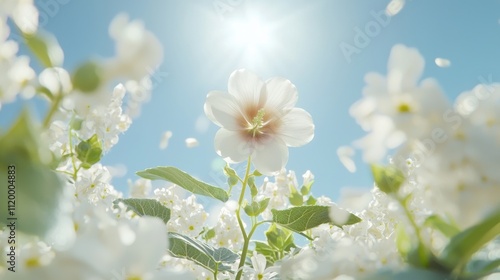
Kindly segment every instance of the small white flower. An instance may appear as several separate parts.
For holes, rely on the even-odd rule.
[[[153,33],[145,29],[143,22],[138,20],[130,21],[128,15],[124,14],[119,14],[114,18],[109,27],[109,34],[115,40],[116,46],[116,56],[110,60],[107,66],[107,71],[111,77],[127,77],[131,79],[139,81],[144,77],[149,75],[156,69],[163,59],[163,52],[161,44]]]
[[[229,94],[219,91],[213,91],[208,94],[205,105],[205,112],[208,118],[221,128],[215,136],[215,148],[218,154],[232,162],[241,162],[251,156],[255,166],[262,174],[271,174],[280,170],[284,167],[288,159],[288,147],[297,147],[306,144],[314,138],[314,125],[310,114],[299,108],[294,108],[298,97],[296,88],[290,81],[282,78],[273,78],[264,82],[254,73],[244,69],[232,72],[228,84]]]
[[[259,280],[263,280],[270,279],[278,274],[279,268],[275,266],[273,266],[266,268],[266,264],[267,262],[265,256],[261,255],[254,251],[251,260],[252,264],[252,268],[248,267],[245,267],[246,272],[245,273],[245,279]]]

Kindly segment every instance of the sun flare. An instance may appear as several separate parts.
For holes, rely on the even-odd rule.
[[[243,19],[235,21],[229,24],[229,32],[228,36],[232,47],[240,49],[244,57],[249,59],[253,59],[257,58],[270,49],[271,43],[271,31],[268,25],[259,18],[251,18],[249,19]]]

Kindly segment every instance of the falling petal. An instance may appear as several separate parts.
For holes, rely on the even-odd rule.
[[[197,147],[199,144],[198,140],[194,138],[187,138],[185,141],[187,147],[190,148]]]
[[[162,149],[162,150],[167,148],[169,139],[172,137],[172,133],[171,131],[167,131],[163,133],[162,136],[159,147]]]
[[[353,162],[352,157],[354,154],[354,149],[348,146],[342,146],[337,149],[337,154],[341,162],[346,168],[349,172],[353,173],[356,171],[356,167],[354,161]]]
[[[391,0],[387,6],[386,9],[386,14],[389,16],[393,16],[397,14],[401,11],[405,4],[405,0]]]
[[[440,67],[442,68],[449,67],[451,64],[450,60],[442,58],[436,58],[435,60],[435,64]]]

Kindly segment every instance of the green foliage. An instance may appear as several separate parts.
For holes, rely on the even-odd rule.
[[[250,189],[250,192],[253,199],[258,193],[258,190],[255,184],[255,176],[251,175],[248,178],[248,185]]]
[[[236,176],[230,176],[228,177],[228,181],[227,181],[229,186],[231,186],[231,187],[236,185],[239,181],[239,178]]]
[[[150,168],[143,171],[136,172],[136,174],[141,177],[152,180],[165,180],[173,183],[193,193],[217,199],[225,203],[229,198],[226,191],[222,189],[208,184],[196,179],[190,175],[174,167],[156,167],[154,168]]]
[[[423,226],[427,226],[437,230],[450,239],[453,235],[454,236],[460,232],[459,228],[445,221],[440,217],[437,215],[432,215],[427,218]]]
[[[113,203],[116,205],[121,202],[127,206],[127,210],[131,210],[132,211],[140,216],[148,216],[157,217],[161,219],[165,224],[169,221],[171,214],[170,209],[166,207],[156,200],[154,199],[130,198],[126,199],[116,199]]]
[[[39,60],[43,66],[48,68],[60,65],[62,62],[63,56],[63,52],[56,38],[50,34],[46,34],[39,33],[35,34],[23,34],[25,42],[28,47]]]
[[[270,198],[266,198],[258,202],[254,201],[250,204],[246,205],[244,208],[245,213],[249,216],[257,216],[259,215],[266,210],[267,207],[270,200]]]
[[[215,231],[214,229],[206,229],[205,231],[204,229],[203,235],[203,239],[208,240],[209,240],[215,237],[216,236]]]
[[[272,264],[279,260],[280,259],[279,254],[279,250],[276,249],[272,247],[265,242],[259,241],[255,241],[255,251],[260,254],[266,257],[267,262],[271,264]]]
[[[294,240],[292,231],[288,230],[284,228],[278,228],[275,224],[271,224],[269,228],[265,233],[269,245],[276,250],[280,252],[290,252],[291,248],[295,248]]]
[[[394,166],[388,166],[386,167],[378,165],[372,165],[371,168],[374,179],[377,186],[380,190],[388,194],[397,193],[400,187],[405,180],[404,174],[398,169]]]
[[[273,222],[296,232],[301,232],[318,226],[325,223],[329,223],[340,227],[346,225],[351,225],[359,222],[362,220],[355,215],[350,213],[346,222],[342,224],[336,224],[329,218],[330,207],[314,205],[315,206],[303,206],[295,207],[284,210],[277,210],[275,209],[271,210],[273,214]]]
[[[488,275],[494,273],[500,273],[500,259],[488,260],[490,259],[486,260],[474,260],[470,262],[467,266],[467,277],[477,279]]]
[[[289,200],[291,204],[291,205],[296,206],[302,206],[303,204],[303,196],[295,190],[295,188],[294,187],[289,196]]]
[[[16,229],[25,233],[43,236],[53,225],[56,215],[60,211],[59,204],[62,193],[62,182],[49,166],[54,160],[51,153],[47,148],[48,144],[42,141],[40,137],[41,132],[38,126],[33,123],[27,111],[23,111],[19,118],[7,132],[0,136],[0,182],[4,185],[0,201],[0,223],[4,224],[10,222],[7,218],[17,218]],[[9,188],[15,191],[15,198],[7,196]],[[13,206],[16,208],[10,212],[8,208]],[[7,202],[11,199],[14,204]]]
[[[444,264],[445,264],[456,272],[461,270],[465,266],[472,256],[476,252],[489,242],[500,235],[500,208],[498,210],[479,223],[461,232],[453,237],[443,251],[440,258]]]
[[[101,66],[94,62],[86,62],[78,67],[75,71],[72,76],[72,82],[75,89],[85,93],[94,92],[101,84],[102,71]]]
[[[300,191],[303,196],[308,195],[310,192],[312,186],[314,182],[315,181],[311,181],[307,184],[302,186]]]
[[[316,205],[317,200],[311,195],[310,195],[307,200],[306,203],[306,205],[313,206],[311,205]]]
[[[98,162],[99,162],[102,156],[102,146],[96,134],[95,134],[90,138],[81,142],[76,146],[75,150],[77,158],[82,162],[82,168],[89,169],[93,165]]]
[[[169,251],[171,255],[178,258],[182,258],[190,260],[207,269],[213,272],[229,271],[232,267],[228,266],[233,263],[238,259],[238,255],[226,248],[215,248],[202,242],[183,235],[172,232],[168,234],[169,238]]]
[[[79,131],[81,128],[83,121],[83,119],[77,117],[73,117],[70,123],[70,125],[71,129],[75,131]]]

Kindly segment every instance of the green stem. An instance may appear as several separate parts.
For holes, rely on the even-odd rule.
[[[253,225],[251,230],[246,238],[244,238],[244,242],[243,249],[240,261],[238,268],[238,273],[236,277],[236,280],[240,280],[241,276],[242,276],[243,270],[242,268],[244,264],[248,250],[249,244],[252,236],[259,225],[263,223],[261,221],[260,223],[256,223]]]
[[[63,98],[63,96],[62,94],[58,94],[55,98],[50,109],[43,122],[43,128],[45,128],[45,129],[49,127],[51,120],[54,114],[56,113]]]
[[[71,156],[73,171],[72,177],[75,182],[76,182],[77,176],[78,170],[79,172],[81,165],[77,170],[76,165],[75,158],[73,150],[72,139],[72,129],[70,126],[68,134],[69,138],[69,144],[70,148]]]
[[[419,243],[418,250],[419,256],[425,267],[429,262],[425,245],[420,229],[417,224],[412,214],[409,210],[406,203],[405,202],[402,198],[398,196],[397,199],[403,208],[406,215],[410,223],[414,230],[417,237]]]
[[[248,160],[244,179],[242,184],[242,188],[239,199],[238,203],[238,207],[236,211],[236,215],[238,223],[242,233],[244,241],[241,257],[238,267],[238,272],[236,276],[236,280],[240,280],[242,275],[242,268],[245,262],[249,244],[249,241],[251,236],[255,230],[256,226],[254,224],[248,236],[246,232],[241,219],[240,213],[242,204],[245,194],[245,192],[249,176],[251,164],[251,156],[249,156]]]

